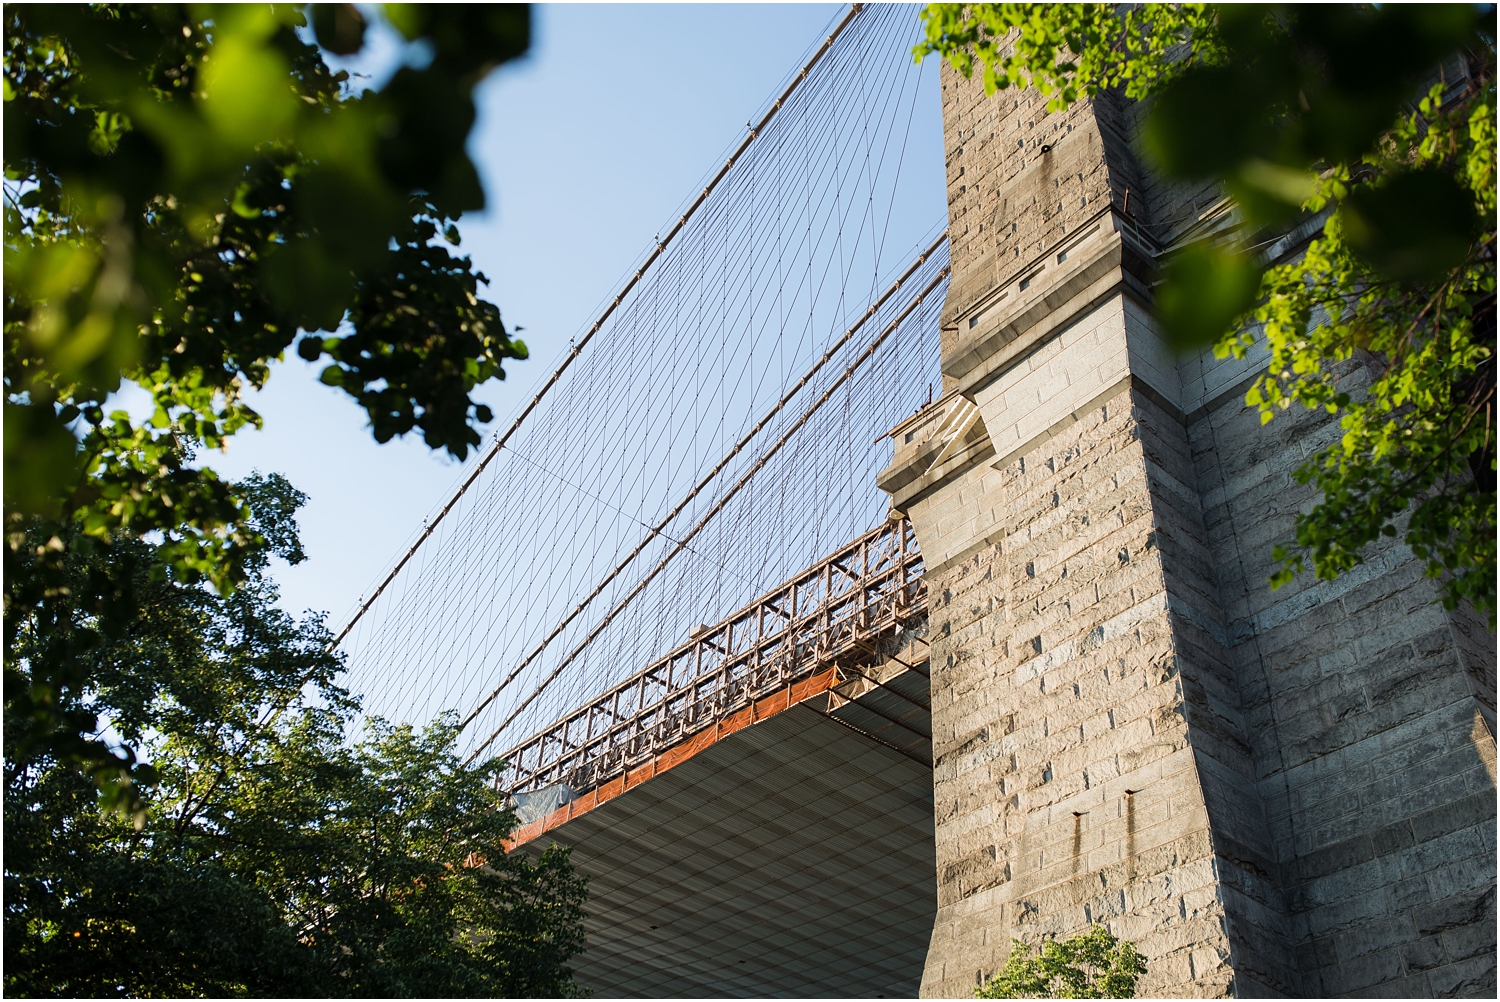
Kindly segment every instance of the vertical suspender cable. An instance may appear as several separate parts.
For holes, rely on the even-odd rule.
[[[392,582],[423,544],[538,405],[666,248],[801,83],[806,80],[812,68],[829,50],[834,42],[866,5],[853,2],[850,9],[732,154],[627,282],[585,334],[575,345],[505,432],[494,444],[435,517],[428,523],[421,534],[333,640],[330,647],[336,648]]]
[[[889,299],[899,291],[947,238],[946,229],[895,281],[823,354],[813,365],[734,446],[645,536],[574,608],[499,684],[496,688],[475,706],[459,725],[461,732],[569,625],[658,537],[676,518],[786,406]]]
[[[699,520],[652,569],[590,632],[506,718],[465,760],[465,765],[472,763],[561,673],[564,669],[667,565],[693,538],[766,464],[829,399],[905,320],[949,276],[949,267],[945,265],[875,339],[867,346],[782,435]],[[466,718],[461,726],[466,726],[477,715],[478,709]]]

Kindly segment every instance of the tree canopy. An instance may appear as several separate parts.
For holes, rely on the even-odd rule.
[[[359,724],[359,702],[336,684],[342,666],[318,617],[296,620],[276,608],[268,558],[298,550],[293,516],[303,497],[273,475],[240,484],[264,536],[280,541],[253,550],[246,580],[226,598],[207,588],[184,587],[152,574],[153,546],[124,536],[107,548],[65,547],[65,574],[83,595],[89,576],[132,577],[137,597],[129,620],[81,653],[92,688],[71,708],[106,725],[150,763],[150,788],[134,817],[99,810],[93,783],[53,754],[15,755],[36,723],[7,711],[5,723],[5,984],[8,995],[558,996],[575,993],[567,961],[582,948],[584,881],[571,870],[565,849],[549,848],[537,859],[504,848],[517,820],[492,781],[504,763],[494,758],[465,768],[457,754],[451,715],[420,731],[370,718],[353,744],[345,736]],[[16,662],[26,666],[50,636],[23,628],[14,639]]]
[[[85,653],[129,623],[136,585],[127,564],[101,556],[121,539],[150,540],[152,572],[184,588],[207,582],[225,594],[246,579],[266,537],[246,485],[222,481],[202,457],[262,418],[245,401],[292,345],[303,359],[325,361],[321,379],[362,405],[377,441],[414,431],[461,459],[481,439],[475,426],[493,417],[470,393],[527,352],[480,293],[486,278],[455,252],[458,217],[484,206],[484,192],[464,147],[475,118],[472,90],[493,67],[522,53],[530,42],[527,7],[388,5],[382,15],[412,47],[412,57],[377,90],[359,89],[323,57],[360,51],[368,25],[354,5],[288,5],[12,5],[5,7],[4,153],[5,617],[7,711],[33,722],[9,753],[75,760],[133,805],[135,765],[129,745],[106,741],[75,705],[94,683]],[[155,411],[142,422],[110,402],[126,383],[149,395]],[[24,666],[10,652],[24,629],[51,639],[31,645]],[[66,571],[75,556],[92,570],[81,578]]]
[[[1087,932],[1076,935],[1065,941],[1046,940],[1036,952],[1019,940],[1013,938],[1007,964],[992,977],[974,990],[974,997],[984,999],[1037,998],[1134,998],[1139,978],[1148,973],[1146,965],[1131,942],[1123,942],[1097,924]]]
[[[306,498],[277,475],[223,481],[199,457],[261,419],[244,400],[291,346],[366,410],[377,440],[420,430],[429,445],[463,457],[491,416],[469,393],[526,352],[479,293],[485,277],[450,249],[461,242],[455,221],[485,201],[464,146],[474,119],[472,90],[490,69],[527,48],[527,8],[387,6],[383,16],[429,62],[402,66],[379,91],[356,91],[322,56],[358,52],[368,25],[353,5],[287,5],[8,5],[5,10],[5,918],[5,989],[10,995],[551,996],[576,994],[567,963],[582,947],[583,884],[561,850],[505,853],[515,818],[494,784],[499,760],[463,766],[451,716],[418,730],[360,717],[358,700],[336,684],[342,663],[319,616],[295,620],[276,608],[269,561],[303,559],[294,515]],[[149,395],[155,413],[140,422],[110,400],[127,383]]]
[[[1493,12],[1470,5],[1217,5],[1191,4],[933,4],[924,9],[926,36],[915,55],[940,54],[967,76],[981,68],[987,90],[1034,85],[1054,110],[1109,89],[1149,102],[1139,142],[1169,179],[1216,179],[1235,200],[1233,226],[1172,252],[1163,265],[1154,305],[1165,335],[1184,350],[1211,346],[1222,358],[1265,347],[1268,367],[1245,397],[1267,423],[1294,404],[1338,414],[1342,437],[1308,457],[1296,477],[1321,489],[1324,499],[1297,519],[1295,537],[1276,550],[1275,588],[1307,568],[1326,580],[1353,569],[1373,542],[1400,535],[1440,584],[1441,599],[1450,609],[1467,600],[1495,625],[1495,98]],[[1313,224],[1317,235],[1293,261],[1272,261],[1265,249],[1300,221]]]

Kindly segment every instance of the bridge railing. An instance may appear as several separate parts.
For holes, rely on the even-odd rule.
[[[873,660],[882,640],[924,616],[926,602],[922,558],[909,522],[904,519],[885,522],[714,625],[692,632],[689,641],[503,754],[510,767],[500,779],[509,792],[532,791],[561,781],[577,791],[589,790],[641,764],[762,697],[778,691],[856,653],[865,661]]]

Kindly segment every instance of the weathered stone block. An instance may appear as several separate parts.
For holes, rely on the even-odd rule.
[[[1426,977],[1431,996],[1439,998],[1458,998],[1462,997],[1493,998],[1496,993],[1496,962],[1493,950],[1487,955],[1444,966],[1427,973]]]

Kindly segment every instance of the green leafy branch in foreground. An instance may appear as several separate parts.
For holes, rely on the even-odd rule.
[[[1322,503],[1297,519],[1296,546],[1277,546],[1272,587],[1280,587],[1309,566],[1320,579],[1332,579],[1360,564],[1360,550],[1381,538],[1398,536],[1398,521],[1410,511],[1403,539],[1441,582],[1442,601],[1450,610],[1466,599],[1495,622],[1496,508],[1493,415],[1495,391],[1495,194],[1494,77],[1487,85],[1454,96],[1438,83],[1385,143],[1376,186],[1355,184],[1344,165],[1325,172],[1305,207],[1311,213],[1339,205],[1301,260],[1269,269],[1261,281],[1262,303],[1253,312],[1269,355],[1268,368],[1246,395],[1265,423],[1295,403],[1340,415],[1341,440],[1313,454],[1295,473],[1300,483],[1314,483],[1323,493]],[[1489,230],[1472,241],[1410,249],[1384,246],[1377,233],[1388,204],[1377,195],[1394,198],[1407,207],[1455,220],[1448,233],[1462,233],[1474,216],[1491,220]],[[1336,378],[1337,365],[1358,355],[1371,381],[1351,388]],[[1253,345],[1252,335],[1243,332],[1219,342],[1217,354],[1243,356]],[[1461,199],[1435,180],[1454,176],[1465,186]]]
[[[1034,85],[1054,111],[1110,88],[1150,100],[1141,128],[1141,147],[1169,179],[1219,181],[1236,204],[1234,225],[1169,254],[1156,289],[1156,314],[1166,337],[1184,351],[1213,346],[1219,356],[1266,350],[1267,369],[1245,398],[1268,422],[1295,403],[1338,415],[1341,439],[1310,454],[1294,476],[1322,491],[1322,500],[1297,517],[1295,536],[1272,552],[1274,589],[1308,568],[1325,581],[1353,569],[1376,540],[1399,535],[1441,583],[1438,596],[1449,609],[1467,601],[1495,627],[1495,105],[1493,15],[1467,5],[1288,5],[931,4],[923,12],[928,34],[915,55],[940,54],[967,76],[982,65],[987,91]],[[1291,262],[1268,261],[1262,254],[1299,222],[1317,223],[1324,213],[1320,236]]]
[[[137,780],[149,782],[129,746],[104,741],[77,703],[94,684],[81,654],[129,623],[136,589],[120,563],[94,559],[121,539],[152,540],[151,571],[185,588],[206,583],[225,595],[248,580],[262,540],[245,487],[219,478],[202,457],[262,420],[247,400],[292,346],[305,361],[325,360],[321,378],[362,406],[377,441],[420,431],[428,445],[464,458],[493,414],[471,392],[528,353],[480,294],[487,278],[455,252],[462,213],[483,209],[486,197],[465,147],[475,119],[473,90],[495,66],[521,54],[529,44],[529,10],[523,5],[391,5],[375,10],[402,41],[430,50],[427,66],[401,65],[379,90],[359,89],[324,54],[352,55],[365,47],[366,15],[353,5],[10,4],[4,8],[4,620],[6,708],[31,724],[9,753],[59,757],[92,774],[115,805],[138,810]],[[34,645],[24,666],[12,653],[21,630],[40,629],[52,642]],[[116,404],[122,387],[151,401],[142,421]],[[97,572],[80,579],[65,570],[72,550]]]
[[[1022,941],[1012,938],[1011,951],[1005,966],[984,984],[974,989],[974,997],[984,999],[1027,998],[1134,998],[1138,979],[1148,973],[1146,965],[1132,943],[1120,941],[1101,926],[1096,926],[1063,942],[1047,939],[1036,953]]]
[[[914,49],[918,60],[931,53],[943,56],[967,78],[979,67],[987,94],[1012,87],[1033,87],[1047,100],[1048,111],[1061,111],[1078,100],[1117,87],[1129,98],[1142,99],[1172,80],[1196,62],[1220,62],[1223,49],[1207,4],[1132,4],[1089,3],[1058,5],[1028,3],[970,4],[933,3],[922,10],[927,38]]]

